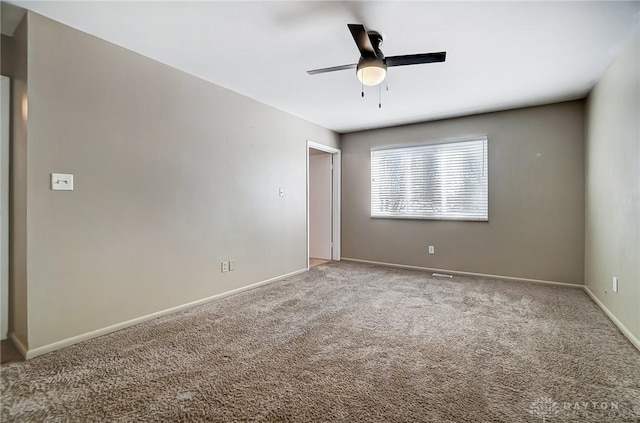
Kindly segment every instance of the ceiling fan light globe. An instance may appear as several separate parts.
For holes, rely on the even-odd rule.
[[[377,60],[372,61],[362,61],[358,64],[357,69],[357,76],[360,81],[365,85],[370,86],[374,86],[379,84],[385,80],[387,69],[386,65],[383,61]]]

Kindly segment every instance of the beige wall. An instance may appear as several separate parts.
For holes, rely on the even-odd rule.
[[[342,249],[344,257],[399,264],[579,284],[583,284],[584,206],[584,148],[583,101],[570,102],[348,134],[342,136],[343,177]],[[417,142],[429,140],[461,137],[480,134],[487,135],[489,140],[489,222],[472,222],[376,219],[370,219],[370,149],[375,146]],[[435,245],[435,255],[427,254],[427,245]]]
[[[32,349],[152,313],[306,268],[306,139],[338,147],[338,134],[30,12],[29,25],[28,215],[28,340]],[[49,190],[49,173],[74,173],[74,192],[56,192]],[[220,261],[234,259],[238,270],[221,274]],[[280,187],[285,188],[285,197],[277,195]]]
[[[636,33],[633,39],[608,70],[589,95],[586,110],[586,180],[585,273],[586,285],[592,292],[636,338],[640,339],[640,88],[640,34]],[[619,277],[619,293],[612,293],[612,276]]]

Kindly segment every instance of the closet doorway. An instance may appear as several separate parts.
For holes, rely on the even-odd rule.
[[[339,149],[308,141],[307,146],[307,243],[308,268],[330,261],[340,261],[340,166],[341,158]]]

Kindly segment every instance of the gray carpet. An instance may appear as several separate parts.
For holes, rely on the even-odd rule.
[[[246,421],[537,422],[619,422],[640,420],[640,354],[581,290],[466,277],[451,280],[433,279],[428,273],[341,262],[318,266],[308,273],[79,344],[25,362],[6,365],[1,368],[1,421],[98,421],[121,422],[144,421]]]

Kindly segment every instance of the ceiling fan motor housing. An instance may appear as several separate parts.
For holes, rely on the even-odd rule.
[[[356,69],[356,73],[358,78],[364,85],[373,86],[380,84],[386,77],[387,66],[384,57],[384,55],[380,49],[383,39],[382,35],[375,31],[368,31],[367,34],[373,48],[374,55],[364,55],[360,57]]]
[[[383,41],[383,35],[380,33],[376,31],[367,31],[367,34],[370,40],[374,50],[376,54],[382,56],[382,52],[380,50],[380,46],[382,45]]]
[[[385,79],[387,68],[384,58],[370,58],[360,57],[356,70],[357,77],[364,85],[373,86],[380,84]]]

